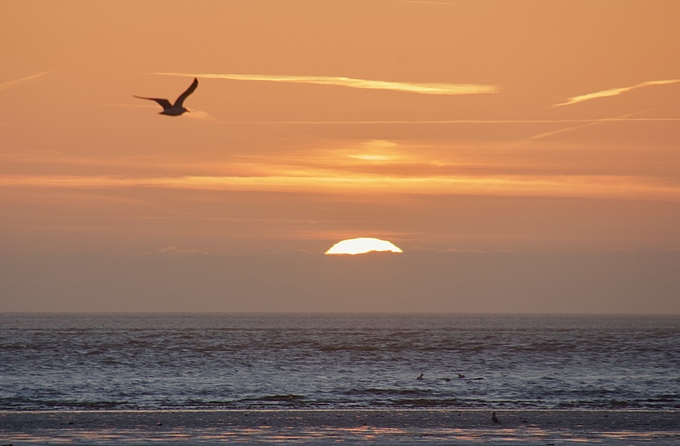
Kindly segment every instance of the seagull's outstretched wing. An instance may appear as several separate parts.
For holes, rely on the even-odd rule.
[[[172,104],[166,99],[154,98],[135,96],[134,97],[136,98],[150,100],[152,100],[156,102],[163,107],[164,110],[171,108],[172,108]]]
[[[198,85],[198,81],[195,77],[194,80],[188,89],[183,93],[179,96],[175,102],[174,107],[183,107],[183,103],[186,98],[191,94],[194,92]]]

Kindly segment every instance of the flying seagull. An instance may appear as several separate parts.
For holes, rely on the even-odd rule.
[[[189,112],[189,110],[183,107],[183,103],[188,96],[195,91],[198,85],[198,81],[195,77],[192,83],[187,90],[182,93],[177,99],[173,105],[166,99],[143,97],[137,96],[133,96],[136,98],[149,100],[153,100],[163,107],[163,111],[160,114],[172,116],[177,116],[181,115],[185,112]]]

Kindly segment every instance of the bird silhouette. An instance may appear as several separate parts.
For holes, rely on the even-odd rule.
[[[417,378],[417,380],[423,380],[423,378],[424,374],[422,372]]]
[[[195,77],[192,83],[187,90],[182,93],[172,105],[167,99],[133,96],[136,98],[148,100],[153,100],[163,107],[163,111],[160,114],[171,116],[179,116],[186,112],[190,111],[184,107],[183,104],[186,98],[195,91],[198,85],[198,81]]]
[[[496,413],[494,411],[492,414],[492,418],[491,418],[493,423],[496,424],[503,426],[499,419],[496,417]]]

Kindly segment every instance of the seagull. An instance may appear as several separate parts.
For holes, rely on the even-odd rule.
[[[502,426],[503,426],[502,424],[496,416],[496,414],[494,411],[492,414],[492,421],[494,424],[498,424]]]
[[[187,90],[182,93],[177,99],[173,105],[167,99],[153,98],[147,97],[133,96],[136,98],[149,100],[153,100],[163,107],[163,111],[160,114],[172,116],[180,116],[185,112],[189,112],[189,110],[183,107],[183,103],[186,98],[195,91],[198,85],[198,81],[195,77],[192,83]]]
[[[423,380],[423,378],[424,374],[422,373],[415,379],[419,380]]]

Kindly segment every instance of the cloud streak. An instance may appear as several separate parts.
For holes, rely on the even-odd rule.
[[[526,196],[632,198],[664,199],[674,201],[680,200],[680,186],[657,181],[643,176],[595,175],[509,175],[475,176],[468,175],[399,177],[362,174],[339,176],[304,175],[299,172],[293,172],[289,175],[257,176],[181,176],[126,178],[107,176],[0,176],[0,187],[37,187],[78,189],[119,188],[151,188],[192,190],[282,192],[309,192],[312,188],[317,193],[337,193],[354,194],[377,193],[459,195]]]
[[[50,71],[46,71],[37,74],[31,75],[26,77],[11,81],[0,84],[0,90],[12,88],[20,85],[37,79],[51,72]]]
[[[672,84],[680,82],[680,79],[673,79],[669,80],[663,80],[643,82],[633,86],[616,88],[601,91],[573,97],[562,103],[556,104],[552,107],[559,107],[569,105],[600,98],[617,96],[633,90],[650,86],[665,85]]]
[[[210,79],[221,79],[247,81],[273,82],[339,86],[361,89],[384,90],[433,95],[458,95],[499,93],[499,87],[490,85],[470,84],[429,83],[398,82],[331,76],[298,76],[276,75],[242,74],[176,73],[151,73],[158,75],[205,78]]]

